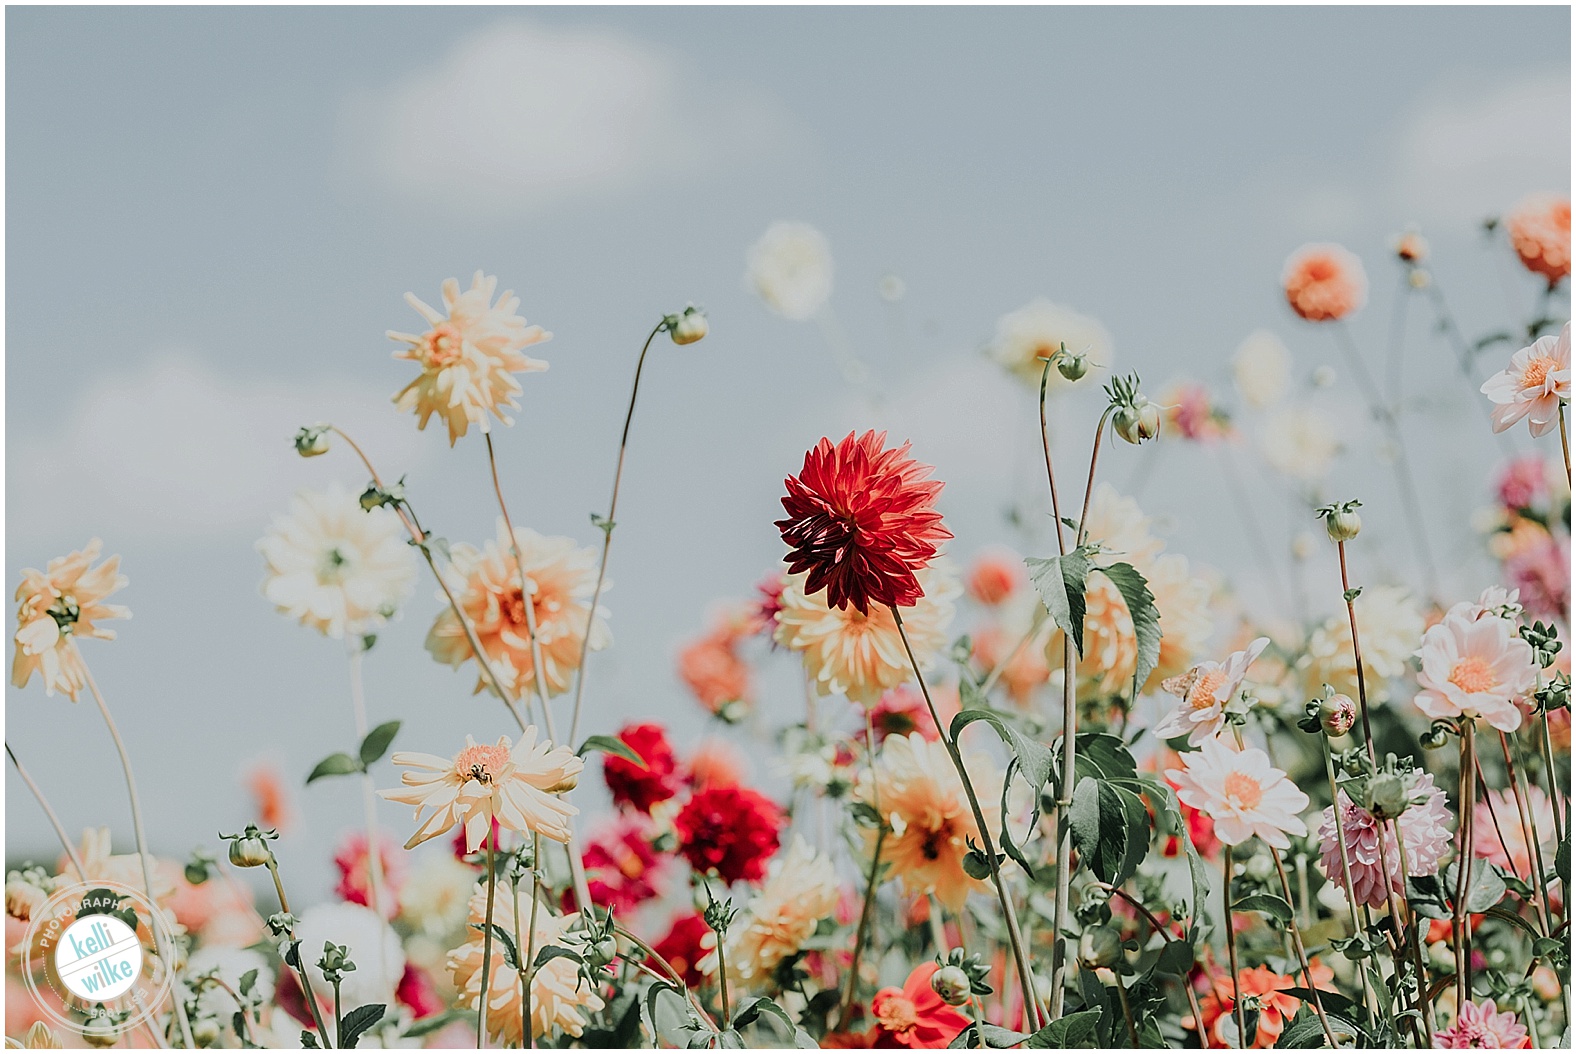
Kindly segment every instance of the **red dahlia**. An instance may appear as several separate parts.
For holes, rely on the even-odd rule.
[[[637,814],[624,813],[611,818],[588,842],[582,857],[592,901],[599,906],[610,907],[620,916],[627,916],[645,902],[661,894],[666,861],[653,848],[649,837],[651,821]],[[571,890],[565,890],[565,913],[573,911]]]
[[[699,963],[709,951],[701,943],[703,937],[711,931],[701,914],[692,912],[676,918],[668,934],[652,946],[653,950],[669,963],[686,984],[693,989],[699,989],[706,980],[699,968]]]
[[[626,724],[617,737],[644,760],[644,768],[616,755],[605,755],[603,768],[604,778],[614,800],[620,807],[632,808],[648,815],[653,804],[672,798],[678,791],[680,784],[676,759],[663,727],[656,723]]]
[[[739,880],[758,881],[765,876],[767,863],[779,848],[779,833],[783,820],[782,812],[774,802],[755,791],[737,786],[713,786],[696,792],[674,819],[681,853],[696,871],[703,873],[714,870],[728,884]]]
[[[790,573],[808,572],[806,594],[827,590],[829,607],[845,608],[851,605],[868,616],[870,605],[912,607],[923,595],[916,573],[938,554],[939,544],[952,537],[932,505],[943,483],[925,479],[933,469],[908,457],[909,443],[892,450],[883,449],[887,434],[870,431],[856,438],[853,432],[835,446],[826,437],[806,455],[801,474],[785,481],[789,493],[781,501],[789,517],[775,523],[791,550],[788,559]]]

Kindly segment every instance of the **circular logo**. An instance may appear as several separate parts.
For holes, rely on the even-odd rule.
[[[84,1000],[102,1001],[115,999],[129,990],[141,976],[143,960],[142,946],[134,930],[118,917],[110,914],[80,916],[62,931],[54,949],[55,971],[66,988]]]

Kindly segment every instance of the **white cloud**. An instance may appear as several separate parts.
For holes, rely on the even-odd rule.
[[[245,527],[260,530],[296,489],[336,478],[354,486],[365,481],[365,471],[348,450],[337,449],[320,458],[302,460],[290,440],[300,426],[330,420],[354,436],[383,471],[397,475],[414,467],[431,444],[379,394],[347,380],[296,385],[224,379],[189,357],[167,356],[150,360],[133,376],[107,377],[82,394],[59,427],[42,436],[19,437],[8,459],[8,494],[13,515],[7,524],[15,536],[69,546],[100,534],[111,547],[132,539],[189,539]]]
[[[1456,224],[1469,223],[1507,210],[1528,192],[1563,190],[1570,183],[1571,101],[1569,70],[1553,70],[1500,81],[1497,85],[1479,79],[1452,88],[1416,113],[1399,137],[1397,198],[1421,220]]]
[[[459,39],[437,63],[384,89],[356,93],[345,103],[343,128],[348,165],[398,195],[476,215],[525,214],[574,196],[616,192],[647,180],[726,168],[760,158],[789,156],[803,133],[776,104],[738,88],[692,84],[669,54],[624,35],[601,29],[553,28],[510,19]]]

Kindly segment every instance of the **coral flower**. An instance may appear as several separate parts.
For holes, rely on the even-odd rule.
[[[119,573],[119,556],[112,556],[96,567],[91,566],[101,552],[102,542],[95,537],[83,549],[49,561],[45,571],[25,569],[14,599],[19,602],[12,677],[13,686],[24,688],[37,671],[49,696],[59,690],[75,702],[86,683],[87,672],[70,638],[115,639],[115,631],[96,625],[101,620],[131,617],[127,607],[103,603],[111,595],[127,585],[128,579]]]
[[[1506,369],[1485,381],[1480,390],[1493,403],[1492,428],[1495,433],[1503,432],[1525,417],[1533,436],[1542,436],[1557,427],[1562,405],[1571,398],[1571,346],[1570,323],[1566,323],[1558,337],[1546,336],[1515,353]]]
[[[1505,577],[1521,594],[1526,611],[1536,618],[1565,618],[1571,606],[1571,587],[1569,538],[1562,533],[1558,538],[1541,531],[1528,533],[1522,546],[1506,557],[1504,564]]]
[[[1238,845],[1256,835],[1273,848],[1286,849],[1291,845],[1287,835],[1305,836],[1308,830],[1298,815],[1310,804],[1307,795],[1280,770],[1272,765],[1266,753],[1250,746],[1237,751],[1218,738],[1203,741],[1200,750],[1182,756],[1184,770],[1167,770],[1166,776],[1175,783],[1179,800],[1211,816],[1217,836],[1229,845]]]
[[[531,1034],[543,1038],[556,1028],[569,1036],[580,1036],[591,1014],[600,1011],[606,1004],[596,988],[584,982],[574,961],[558,956],[533,969],[531,976]],[[492,1039],[504,1047],[523,1046],[524,1001],[520,974],[509,964],[502,941],[493,940],[488,981],[488,1030]],[[448,966],[458,993],[457,1006],[474,1011],[479,1009],[485,947],[483,930],[487,917],[486,890],[478,888],[469,901],[469,940],[448,955]],[[566,944],[565,934],[579,922],[579,914],[556,916],[541,906],[536,911],[534,946],[538,949]],[[519,933],[529,942],[531,909],[528,899],[520,904],[518,918],[512,896],[498,895],[492,913],[493,924],[509,934]]]
[[[334,856],[334,863],[339,875],[335,891],[344,901],[373,908],[368,836],[365,831],[352,831],[344,838]],[[405,880],[405,856],[395,851],[396,842],[379,832],[377,841],[382,880],[382,909],[385,917],[392,919],[398,912],[399,894]]]
[[[970,839],[980,844],[981,836],[962,784],[944,745],[917,733],[886,738],[870,769],[860,774],[855,791],[856,798],[880,812],[890,828],[882,853],[907,892],[917,895],[935,894],[944,906],[955,912],[961,908],[970,891],[989,888],[966,874],[962,867]],[[969,753],[963,759],[992,832],[998,822],[1003,775],[986,754]]]
[[[1029,626],[1020,626],[1017,633],[1004,633],[1001,625],[985,625],[971,634],[974,659],[983,670],[992,671],[1001,666],[999,680],[1010,698],[1021,707],[1028,706],[1035,691],[1049,681],[1051,673],[1045,650],[1051,627],[1043,626],[1021,649],[1017,646]]]
[[[1432,773],[1420,776],[1414,792],[1424,796],[1422,803],[1410,804],[1394,823],[1386,822],[1384,834],[1384,861],[1381,865],[1379,822],[1368,810],[1352,802],[1344,790],[1339,793],[1342,811],[1339,833],[1332,807],[1325,807],[1318,832],[1321,842],[1321,869],[1333,884],[1344,889],[1345,880],[1338,834],[1344,834],[1347,860],[1351,863],[1353,893],[1358,903],[1374,907],[1385,907],[1390,889],[1405,896],[1400,855],[1401,843],[1405,845],[1408,877],[1435,874],[1451,843],[1450,818],[1444,790],[1435,787]],[[1399,838],[1394,825],[1400,828]]]
[[[503,409],[519,409],[514,399],[522,390],[512,374],[547,370],[548,363],[521,355],[522,348],[547,340],[551,335],[516,314],[519,300],[508,290],[493,304],[497,279],[477,271],[469,289],[462,294],[457,280],[450,278],[442,284],[444,315],[407,292],[406,300],[432,328],[420,335],[389,331],[389,338],[405,345],[393,357],[416,362],[422,368],[419,376],[393,397],[398,409],[418,414],[418,428],[424,430],[433,414],[440,416],[448,427],[451,446],[474,424],[486,430],[489,411],[506,424],[513,423]]]
[[[1259,1017],[1253,1049],[1273,1049],[1285,1027],[1296,1015],[1302,1004],[1297,998],[1286,993],[1288,989],[1303,987],[1303,978],[1280,975],[1264,966],[1240,970],[1236,987],[1245,1001],[1251,997],[1259,1002]],[[1234,987],[1230,975],[1214,977],[1211,988],[1198,998],[1205,1032],[1212,1047],[1240,1047],[1240,1042],[1235,1042]],[[1333,979],[1333,970],[1314,959],[1310,965],[1315,987],[1327,989]],[[1192,1015],[1185,1015],[1180,1022],[1183,1028],[1193,1033],[1198,1027]]]
[[[674,825],[679,841],[679,851],[698,873],[714,871],[727,884],[742,880],[757,882],[765,875],[768,861],[778,848],[784,818],[781,810],[774,802],[753,790],[735,786],[707,788],[694,794],[675,818]]]
[[[1511,243],[1522,263],[1528,270],[1547,279],[1551,287],[1571,273],[1571,208],[1569,199],[1550,196],[1534,196],[1523,201],[1504,221]]]
[[[947,1005],[931,987],[931,977],[940,967],[932,961],[920,966],[912,972],[901,989],[891,987],[880,989],[872,999],[869,1010],[877,1023],[867,1037],[868,1045],[877,1048],[907,1047],[913,1049],[945,1048],[969,1025],[969,1019],[957,1009]]]
[[[1362,307],[1367,295],[1367,280],[1362,263],[1354,254],[1336,244],[1310,244],[1299,248],[1286,262],[1282,277],[1283,289],[1288,303],[1296,314],[1308,321],[1319,322],[1343,319]]]
[[[729,928],[724,949],[730,984],[755,989],[770,979],[779,962],[798,951],[815,932],[821,919],[832,917],[840,899],[835,869],[830,858],[817,852],[797,835],[787,852],[772,862],[763,887]],[[714,976],[717,970],[716,939],[714,932],[702,937],[702,945],[711,950],[700,966],[704,973]]]
[[[514,541],[531,591],[537,641],[543,660],[544,678],[549,696],[568,691],[573,671],[578,668],[597,571],[597,555],[592,548],[577,548],[570,537],[545,537],[527,528],[516,528]],[[481,551],[463,543],[452,546],[451,589],[470,622],[491,666],[507,689],[524,694],[535,687],[533,658],[521,579],[506,527],[500,517],[497,542],[489,541]],[[456,667],[475,657],[453,608],[445,605],[428,634],[425,646],[437,661]],[[612,643],[601,606],[591,626],[589,647],[594,652]],[[476,693],[489,686],[486,677],[478,673]]]
[[[625,916],[650,899],[661,895],[666,861],[652,847],[651,821],[637,814],[625,814],[609,818],[588,841],[582,856],[592,900],[599,906],[611,908],[618,916]]]
[[[696,698],[710,713],[736,721],[754,700],[750,665],[739,655],[738,644],[753,631],[752,620],[727,618],[703,636],[685,646],[678,655],[678,674]]]
[[[1196,746],[1219,735],[1226,723],[1226,707],[1233,701],[1249,668],[1269,644],[1268,637],[1258,637],[1245,650],[1232,653],[1224,663],[1208,661],[1195,666],[1185,675],[1167,679],[1163,685],[1165,691],[1181,699],[1182,703],[1163,718],[1153,730],[1156,739],[1167,740],[1186,734],[1191,745]]]
[[[1521,814],[1513,791],[1506,789],[1490,792],[1486,800],[1478,800],[1474,805],[1473,848],[1475,855],[1530,881],[1534,871],[1535,856],[1520,818]],[[1546,864],[1553,861],[1555,818],[1552,804],[1541,788],[1534,784],[1528,787],[1527,805],[1530,819],[1537,831]]]
[[[371,633],[393,616],[413,588],[417,570],[399,516],[384,506],[365,511],[356,498],[336,483],[323,492],[301,491],[293,497],[288,514],[278,516],[257,546],[267,565],[261,593],[284,616],[334,639]]]
[[[826,589],[828,607],[842,609],[851,605],[867,616],[871,605],[911,607],[923,594],[917,575],[938,555],[940,545],[952,536],[933,507],[943,483],[926,479],[933,469],[907,456],[909,444],[885,450],[886,433],[870,431],[858,437],[852,432],[836,445],[824,437],[806,456],[800,475],[784,480],[789,493],[781,500],[788,517],[775,523],[790,551],[786,561],[790,573],[809,572],[805,590],[810,595]]]
[[[418,830],[404,846],[408,849],[444,834],[458,824],[463,824],[469,852],[481,847],[494,819],[503,827],[521,834],[535,834],[564,843],[570,838],[569,820],[579,811],[557,795],[573,788],[585,763],[569,748],[537,741],[537,729],[529,725],[512,749],[508,737],[500,737],[496,744],[482,745],[467,735],[466,747],[451,759],[421,753],[395,752],[392,763],[414,770],[402,774],[403,789],[380,791],[382,798],[417,807]],[[432,814],[422,823],[422,815],[430,809]]]
[[[994,336],[987,350],[990,357],[1037,393],[1042,377],[1046,375],[1048,391],[1058,391],[1099,383],[1098,376],[1113,362],[1112,337],[1099,321],[1038,296],[1026,305],[999,317]],[[1090,369],[1077,381],[1069,381],[1054,367],[1045,375],[1045,362],[1065,345],[1068,355],[1086,355]]]
[[[254,814],[262,827],[285,833],[293,826],[296,814],[291,791],[276,765],[269,762],[260,762],[247,771],[243,777],[243,783],[251,798]]]
[[[996,606],[1010,598],[1024,582],[1024,566],[1022,560],[1013,554],[998,552],[987,552],[978,556],[967,572],[965,583],[969,596],[978,603],[988,606]]]
[[[1418,682],[1423,689],[1415,697],[1416,706],[1432,719],[1453,719],[1464,715],[1483,719],[1501,732],[1514,732],[1521,724],[1522,714],[1515,701],[1537,687],[1539,669],[1532,646],[1520,638],[1512,621],[1491,615],[1475,618],[1452,612],[1423,635]]]
[[[682,781],[675,755],[664,728],[659,724],[648,722],[624,725],[617,737],[642,759],[643,765],[637,765],[617,755],[607,754],[603,762],[604,779],[616,805],[648,814],[656,803],[668,800],[677,794]]]
[[[875,704],[885,691],[911,680],[915,674],[891,609],[877,606],[864,615],[856,607],[829,607],[826,592],[810,591],[804,574],[790,575],[780,598],[776,641],[801,654],[807,671],[820,695],[842,694],[866,707]],[[948,644],[947,632],[960,586],[943,564],[921,571],[916,579],[923,593],[902,611],[903,629],[921,671],[930,668]]]
[[[1512,1012],[1499,1012],[1494,999],[1486,998],[1480,1003],[1464,1002],[1458,1010],[1456,1021],[1448,1028],[1436,1031],[1433,1046],[1439,1049],[1512,1049],[1529,1048],[1531,1044],[1527,1030]]]

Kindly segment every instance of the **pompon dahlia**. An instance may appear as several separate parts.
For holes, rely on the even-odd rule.
[[[475,423],[485,431],[489,411],[508,425],[504,408],[518,408],[515,398],[522,390],[512,374],[547,370],[548,363],[522,355],[521,349],[551,338],[540,326],[530,325],[515,312],[520,302],[509,290],[492,304],[497,279],[477,271],[468,291],[461,293],[457,279],[446,279],[441,288],[445,315],[408,292],[405,299],[432,328],[419,335],[389,330],[388,337],[404,345],[393,357],[417,362],[423,372],[392,398],[399,410],[418,414],[418,429],[424,429],[434,413],[447,424],[451,446]]]
[[[25,569],[14,599],[19,602],[12,677],[13,686],[24,688],[35,672],[40,673],[47,694],[62,692],[75,702],[86,683],[86,672],[68,637],[114,640],[116,632],[95,625],[100,620],[131,617],[129,608],[103,603],[113,593],[125,587],[129,580],[119,572],[119,556],[111,557],[97,567],[91,566],[102,550],[101,540],[94,538],[81,550],[49,561],[45,571]]]
[[[1367,292],[1367,279],[1360,259],[1342,246],[1331,244],[1309,244],[1300,248],[1287,259],[1282,276],[1283,290],[1289,305],[1302,319],[1315,322],[1339,320],[1363,307]]]
[[[675,818],[674,825],[678,836],[680,852],[697,872],[715,871],[723,881],[730,884],[739,880],[758,881],[765,875],[768,860],[777,852],[784,817],[780,808],[768,798],[748,788],[723,786],[705,789],[694,794]]]
[[[675,755],[664,728],[658,723],[627,723],[618,734],[618,738],[642,759],[644,767],[612,754],[604,756],[603,775],[614,801],[619,807],[649,814],[653,805],[674,797],[678,792],[681,780]]]
[[[1571,273],[1571,205],[1570,198],[1538,195],[1524,200],[1506,217],[1505,224],[1512,246],[1525,268],[1546,278],[1552,287]]]
[[[789,493],[781,500],[788,517],[775,523],[791,550],[787,558],[790,573],[809,572],[805,592],[814,594],[826,589],[828,606],[841,609],[851,605],[867,616],[872,603],[885,607],[907,607],[917,603],[923,593],[917,574],[938,554],[940,544],[952,537],[932,505],[944,484],[925,479],[934,469],[906,456],[911,445],[885,450],[886,432],[869,431],[858,437],[853,431],[835,446],[826,437],[806,455],[800,475],[784,480]]]
[[[1456,1020],[1449,1028],[1435,1032],[1434,1047],[1438,1049],[1518,1049],[1531,1047],[1527,1029],[1520,1023],[1513,1012],[1499,1012],[1494,999],[1486,998],[1480,1003],[1464,1002],[1459,1009]]]
[[[1388,902],[1388,888],[1404,895],[1399,842],[1404,841],[1407,857],[1407,875],[1413,877],[1435,874],[1451,843],[1450,818],[1445,791],[1436,787],[1432,773],[1424,773],[1419,779],[1414,793],[1427,795],[1421,803],[1410,805],[1395,822],[1401,827],[1399,841],[1392,827],[1384,833],[1385,862],[1381,866],[1378,822],[1368,810],[1352,802],[1343,789],[1341,793],[1341,830],[1346,840],[1346,858],[1351,862],[1353,893],[1358,903],[1381,908]],[[1325,807],[1318,833],[1321,841],[1321,869],[1333,884],[1344,889],[1341,852],[1333,807]]]

